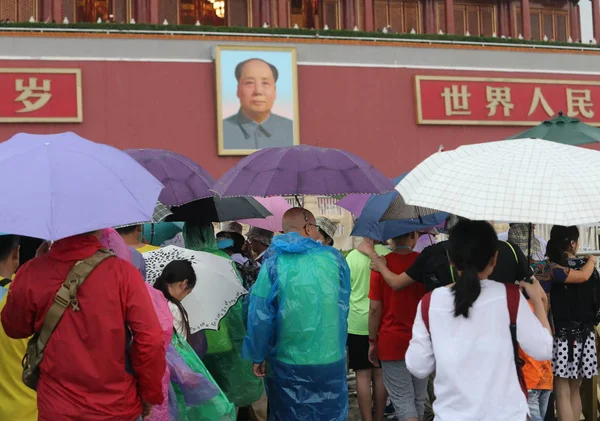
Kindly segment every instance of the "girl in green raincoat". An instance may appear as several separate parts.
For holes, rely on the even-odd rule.
[[[246,333],[242,313],[242,302],[240,299],[220,322],[219,331],[205,331],[208,343],[208,351],[203,361],[210,372],[229,400],[237,407],[243,407],[248,406],[260,399],[264,392],[263,380],[254,376],[251,362],[241,358],[241,350]],[[213,225],[209,223],[187,222],[182,230],[186,248],[193,250],[211,253],[231,260],[228,254],[218,249]]]

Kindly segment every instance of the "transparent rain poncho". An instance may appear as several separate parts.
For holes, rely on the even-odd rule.
[[[190,345],[178,334],[174,332],[172,342],[175,351],[175,355],[169,347],[167,356],[169,360],[171,373],[171,385],[175,394],[177,406],[177,420],[182,421],[235,421],[236,417],[235,407],[227,398]],[[202,376],[193,376],[194,372]],[[178,355],[183,361],[178,362]]]
[[[230,308],[226,316],[221,320],[218,331],[206,331],[206,337],[208,344],[208,351],[202,360],[214,378],[229,400],[237,407],[249,406],[260,399],[264,392],[263,380],[254,375],[251,362],[241,358],[241,352],[246,330],[243,320],[242,300]],[[226,253],[218,249],[212,224],[188,223],[184,225],[183,234],[186,248],[193,250],[208,252],[226,258],[231,259]]]
[[[265,256],[258,279],[251,292],[247,325],[248,333],[243,350],[243,357],[255,362],[267,361],[266,383],[269,400],[270,412],[277,415],[277,420],[316,421],[346,421],[348,414],[348,393],[346,375],[346,357],[345,353],[350,286],[349,270],[345,260],[338,251],[295,233],[275,237],[272,245]]]

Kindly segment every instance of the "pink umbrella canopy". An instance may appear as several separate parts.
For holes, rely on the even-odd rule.
[[[251,219],[239,220],[238,222],[246,224],[255,227],[264,229],[275,233],[283,231],[282,220],[284,213],[293,207],[282,197],[270,197],[266,198],[260,197],[255,197],[255,199],[269,211],[273,215],[263,219]]]

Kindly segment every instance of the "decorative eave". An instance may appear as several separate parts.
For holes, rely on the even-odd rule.
[[[507,38],[464,36],[454,35],[369,32],[342,30],[315,30],[284,28],[217,27],[189,25],[118,24],[108,23],[87,23],[67,24],[45,23],[5,23],[0,25],[0,35],[9,35],[39,34],[61,36],[68,35],[81,36],[87,34],[111,36],[141,36],[209,38],[213,37],[237,39],[242,38],[259,42],[275,40],[285,41],[294,40],[299,41],[342,42],[366,44],[388,44],[392,43],[425,45],[464,47],[472,46],[505,48],[510,49],[518,48],[542,50],[583,51],[600,52],[600,45],[592,44],[514,39]]]

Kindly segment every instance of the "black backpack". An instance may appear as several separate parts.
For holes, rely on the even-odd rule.
[[[447,243],[445,241],[429,247],[436,247],[436,252],[431,255],[427,261],[425,268],[421,275],[421,279],[419,281],[423,283],[428,291],[431,291],[439,287],[448,285],[454,282],[453,269],[450,265],[446,247]]]

